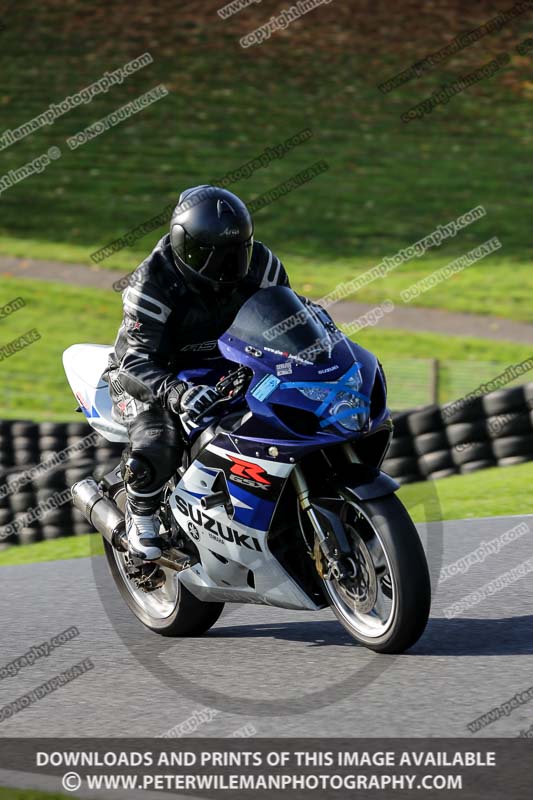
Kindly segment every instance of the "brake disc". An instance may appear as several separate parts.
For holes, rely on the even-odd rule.
[[[354,606],[355,610],[361,613],[369,613],[374,607],[377,599],[378,589],[378,580],[370,552],[362,538],[350,525],[345,526],[351,536],[354,546],[353,559],[357,568],[357,573],[355,577],[338,582],[339,590],[344,593]]]

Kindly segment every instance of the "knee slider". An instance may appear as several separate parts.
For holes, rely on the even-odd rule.
[[[134,453],[127,453],[121,464],[121,471],[124,482],[134,490],[139,490],[147,489],[153,482],[155,476],[154,469],[147,460],[138,454]]]
[[[162,410],[157,413],[149,411],[140,414],[130,427],[130,443],[131,455],[140,459],[152,469],[152,479],[157,486],[166,482],[175,473],[180,457],[180,444],[179,435],[175,423],[167,412]]]

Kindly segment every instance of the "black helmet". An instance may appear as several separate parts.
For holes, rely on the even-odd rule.
[[[181,194],[170,223],[170,241],[176,266],[189,283],[215,288],[231,287],[247,275],[252,254],[253,242],[253,221],[244,203],[234,194],[222,188],[204,185],[189,189]]]

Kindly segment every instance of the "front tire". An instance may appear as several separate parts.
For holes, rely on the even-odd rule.
[[[200,636],[209,630],[219,618],[224,608],[224,603],[208,603],[198,600],[177,578],[178,573],[172,570],[163,569],[166,579],[163,588],[147,593],[138,588],[133,580],[126,576],[124,554],[118,551],[104,539],[105,554],[114,580],[121,595],[134,615],[147,627],[160,635],[174,637]]]
[[[371,650],[391,654],[402,653],[414,645],[425,630],[429,616],[431,601],[431,585],[426,557],[415,526],[400,500],[394,494],[368,501],[359,501],[347,490],[340,493],[344,501],[343,520],[347,534],[354,546],[354,559],[358,567],[360,580],[342,581],[323,579],[327,597],[334,613],[351,636]]]

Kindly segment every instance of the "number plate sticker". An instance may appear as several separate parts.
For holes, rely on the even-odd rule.
[[[273,375],[266,375],[254,388],[251,393],[253,397],[262,402],[269,398],[280,384],[280,380]]]

